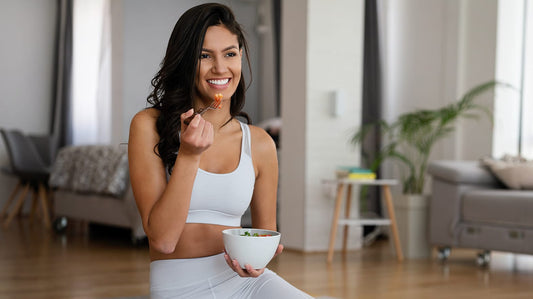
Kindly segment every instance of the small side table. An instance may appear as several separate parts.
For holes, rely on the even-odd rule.
[[[357,225],[361,226],[368,225],[386,225],[391,227],[397,259],[399,261],[403,261],[403,253],[401,248],[399,236],[394,209],[390,188],[391,185],[396,185],[399,181],[390,179],[380,179],[370,180],[350,179],[347,178],[343,179],[326,179],[322,181],[325,183],[333,183],[337,185],[337,193],[331,229],[327,262],[331,263],[333,256],[336,235],[338,225],[344,225],[343,238],[343,252],[345,253],[347,247],[348,225]],[[352,191],[352,185],[381,185],[389,218],[350,218],[350,210]],[[345,186],[347,186],[345,212],[345,218],[339,219],[342,201],[343,193]]]

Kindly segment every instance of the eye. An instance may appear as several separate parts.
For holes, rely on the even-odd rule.
[[[226,55],[226,56],[231,57],[236,57],[237,55],[237,53],[235,52],[228,52]]]
[[[205,53],[201,53],[203,54],[200,54],[200,59],[206,59],[210,57],[209,54]]]

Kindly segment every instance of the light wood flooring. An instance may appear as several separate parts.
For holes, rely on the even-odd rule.
[[[317,297],[350,298],[533,298],[533,257],[503,253],[493,253],[490,267],[480,268],[475,263],[475,250],[453,250],[449,260],[442,264],[434,258],[425,260],[407,260],[401,263],[396,261],[391,245],[385,240],[346,254],[335,253],[332,265],[326,264],[326,253],[303,253],[287,250],[270,263],[269,267],[294,285]],[[0,228],[0,298],[107,298],[147,296],[149,288],[149,262],[146,244],[135,246],[131,245],[128,231],[105,227],[89,227],[81,223],[73,223],[63,236],[43,229],[39,222],[32,223],[28,218],[15,219],[8,229]]]

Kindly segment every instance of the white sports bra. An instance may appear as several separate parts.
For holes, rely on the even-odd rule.
[[[254,188],[255,180],[255,173],[251,156],[251,141],[249,128],[247,124],[240,122],[242,134],[240,161],[236,169],[229,173],[218,174],[205,171],[199,168],[194,183],[191,197],[190,206],[186,223],[201,223],[222,225],[229,226],[240,226],[242,216],[250,204]]]

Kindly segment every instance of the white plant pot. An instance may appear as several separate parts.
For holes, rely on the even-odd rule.
[[[403,194],[394,198],[395,204],[395,210],[400,240],[403,252],[405,258],[410,259],[420,259],[430,257],[431,253],[431,247],[429,244],[428,231],[429,195],[411,195]]]

